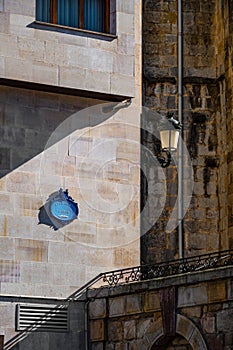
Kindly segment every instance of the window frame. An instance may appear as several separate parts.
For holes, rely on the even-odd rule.
[[[104,4],[104,17],[103,28],[103,32],[95,32],[98,33],[103,33],[110,34],[110,0],[103,0]],[[50,0],[50,20],[49,24],[60,25],[56,22],[58,22],[58,0]],[[85,30],[86,30],[84,26],[84,1],[86,0],[76,0],[80,2],[79,3],[78,14],[77,14],[79,22],[79,23],[78,27],[73,27],[67,26],[70,28]],[[65,28],[66,26],[61,25]],[[42,22],[45,23],[47,22]]]

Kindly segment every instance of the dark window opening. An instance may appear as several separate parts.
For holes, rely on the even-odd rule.
[[[104,33],[110,33],[110,0],[36,0],[36,20],[42,22],[54,24],[97,32]]]

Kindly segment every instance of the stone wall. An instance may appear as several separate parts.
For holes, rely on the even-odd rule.
[[[230,63],[231,39],[229,17],[231,2],[206,1],[183,1],[183,98],[184,142],[191,158],[193,169],[193,179],[186,166],[186,160],[184,160],[184,200],[186,200],[186,189],[193,184],[193,196],[186,214],[183,220],[184,240],[184,248],[186,256],[207,252],[231,248],[231,232],[228,228],[231,224],[231,197],[230,193],[231,165],[230,151],[232,142],[230,129],[231,119],[231,76]],[[143,69],[144,83],[144,105],[164,115],[169,111],[174,112],[176,116],[178,107],[177,82],[177,1],[151,1],[144,1],[143,53],[144,65]],[[161,216],[154,226],[142,240],[142,260],[150,262],[171,259],[177,256],[178,250],[177,231],[168,232],[166,226],[173,209],[177,191],[177,170],[173,166],[165,171],[168,197]],[[144,145],[153,151],[153,143],[144,138]],[[228,215],[227,199],[230,207]]]
[[[91,349],[97,350],[140,349],[149,350],[166,349],[221,350],[232,350],[233,337],[232,322],[233,312],[232,303],[233,299],[232,268],[229,267],[168,278],[146,281],[113,288],[94,291],[89,291],[89,297],[94,298],[89,304],[90,332]],[[177,303],[175,307],[171,306],[173,292]]]
[[[48,26],[40,26],[35,28],[35,0],[24,0],[15,2],[0,0],[0,41],[1,45],[0,62],[0,77],[9,79],[27,81],[57,86],[70,87],[78,89],[115,94],[126,96],[134,96],[134,79],[135,75],[134,66],[134,55],[135,33],[138,29],[134,27],[134,19],[137,24],[139,13],[135,13],[134,1],[114,1],[115,5],[116,36],[106,36],[86,35],[77,31],[61,30],[52,28]]]
[[[111,2],[115,7],[116,30],[114,35],[94,35],[84,32],[35,25],[35,1],[0,1],[0,74],[1,78],[0,97],[0,176],[0,239],[2,248],[0,255],[0,294],[6,294],[54,297],[67,296],[87,281],[105,270],[139,264],[139,211],[139,185],[141,78],[141,0]],[[57,231],[43,224],[38,225],[38,212],[50,195],[61,188],[68,189],[70,195],[79,205],[79,215],[77,220]],[[114,103],[105,103],[105,95],[108,101],[121,101],[123,96],[133,97],[132,106],[126,109]],[[92,99],[79,96],[92,96]]]
[[[67,296],[99,273],[114,268],[137,265],[139,261],[139,163],[139,111],[131,107],[113,110],[117,103],[104,103],[98,100],[32,90],[2,86],[0,91],[1,129],[0,147],[1,151],[0,208],[0,290],[1,294],[26,295],[53,297]],[[44,224],[38,225],[39,210],[50,196],[60,188],[69,189],[69,194],[79,205],[79,219],[56,231]]]

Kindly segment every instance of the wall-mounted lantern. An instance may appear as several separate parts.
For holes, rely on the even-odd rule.
[[[159,154],[157,154],[157,158],[162,168],[165,168],[169,166],[171,162],[172,157],[171,156],[171,152],[175,152],[177,149],[178,142],[179,138],[179,136],[182,126],[179,121],[176,120],[173,113],[168,113],[167,116],[167,122],[162,125],[160,129],[161,148]]]

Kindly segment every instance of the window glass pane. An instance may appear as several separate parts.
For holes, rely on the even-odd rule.
[[[36,3],[36,20],[50,23],[50,0],[37,0]]]
[[[103,18],[104,10],[104,0],[85,0],[84,11],[84,27],[85,29],[99,32],[103,32],[104,30],[104,22]]]
[[[73,27],[78,27],[78,0],[58,0],[58,24]]]

